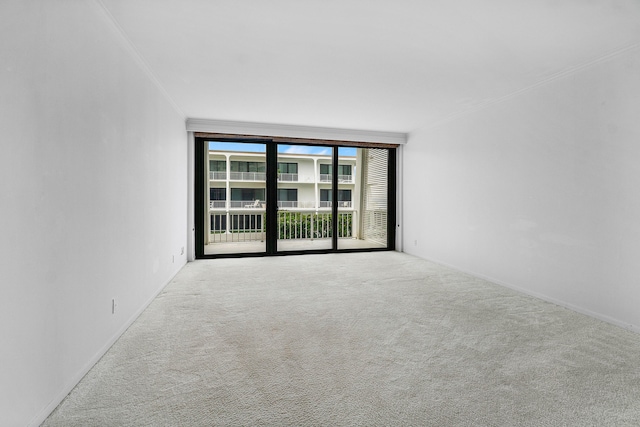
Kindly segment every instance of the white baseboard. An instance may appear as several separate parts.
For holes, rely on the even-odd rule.
[[[422,257],[414,254],[409,254],[427,260],[484,280],[541,300],[557,305],[581,314],[591,317],[636,333],[640,334],[640,327],[600,313],[563,301],[557,299],[541,293],[536,292],[510,284],[486,275],[460,268],[454,265],[434,259]]]
[[[43,423],[46,419],[57,407],[91,369],[106,353],[151,303],[175,277],[182,269],[186,265],[186,261],[171,277],[156,290],[153,294],[118,330],[96,354],[73,376],[47,406],[42,409],[28,424],[29,427],[36,427]]]

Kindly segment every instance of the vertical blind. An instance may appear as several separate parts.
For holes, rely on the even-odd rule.
[[[363,228],[362,230],[364,238],[383,244],[387,244],[387,215],[388,205],[387,200],[388,178],[388,149],[365,148],[363,155],[363,172],[362,177],[363,181],[362,185],[363,193],[363,210],[362,214]]]

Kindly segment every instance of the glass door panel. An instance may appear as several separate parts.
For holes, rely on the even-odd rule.
[[[209,141],[206,159],[207,191],[208,201],[204,227],[204,255],[253,253],[266,253],[266,145],[259,143],[246,143]]]
[[[333,173],[331,169],[332,163],[332,148],[324,146],[288,145],[279,144],[277,158],[277,221],[278,219],[277,251],[332,250],[332,236],[331,205],[330,201],[321,199],[325,190],[331,189]]]
[[[338,236],[338,249],[359,249],[386,248],[388,243],[388,169],[389,153],[388,149],[368,148],[338,147],[338,195],[337,199],[338,207],[337,220]]]
[[[196,258],[259,254],[271,255],[288,252],[393,249],[395,232],[395,153],[392,149],[299,144],[293,145],[280,144],[266,138],[234,141],[231,137],[220,141],[196,137],[196,176],[200,178],[196,182],[195,240]]]

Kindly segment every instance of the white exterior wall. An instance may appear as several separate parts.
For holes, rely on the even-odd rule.
[[[598,63],[569,76],[529,90],[502,102],[431,129],[423,129],[413,133],[404,149],[403,181],[404,185],[404,248],[406,252],[446,264],[636,330],[640,330],[640,264],[637,259],[640,252],[640,115],[640,52],[636,49]]]
[[[283,180],[278,182],[278,188],[298,188],[298,208],[309,209],[319,206],[320,192],[315,189],[331,189],[331,183],[320,183],[319,164],[331,164],[331,158],[324,156],[305,155],[301,154],[297,155],[278,154],[278,163],[298,163],[298,181],[287,181]],[[222,160],[229,156],[230,161],[265,161],[264,155],[258,153],[226,152],[211,150],[209,154],[209,160]],[[231,180],[227,182],[220,180],[210,180],[209,188],[231,188],[266,188],[266,181],[253,181]],[[355,194],[355,168],[356,162],[355,158],[340,157],[339,164],[351,164],[354,178],[354,183],[339,183],[339,189],[352,189],[352,200]],[[230,200],[230,190],[227,196]],[[217,211],[224,208],[216,208]]]
[[[183,116],[177,113],[143,69],[113,27],[97,1],[3,1],[0,19],[0,136],[4,150],[0,158],[0,264],[0,337],[0,426],[39,425],[187,260],[181,249],[187,245],[187,141]],[[117,298],[116,314],[112,314],[111,298]]]
[[[230,160],[231,162],[235,161],[256,162],[266,163],[266,154],[262,153],[251,153],[233,154],[233,152],[230,156]]]
[[[278,158],[280,162],[294,163],[298,163],[298,183],[315,183],[314,164],[314,160],[311,158],[290,158],[284,157],[280,155]]]

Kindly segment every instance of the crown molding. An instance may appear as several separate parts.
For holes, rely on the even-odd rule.
[[[113,32],[120,40],[121,43],[141,69],[156,87],[177,113],[181,116],[186,118],[186,116],[158,79],[142,56],[138,51],[118,22],[101,0],[94,0],[105,17]]]
[[[335,140],[375,143],[398,144],[407,144],[407,133],[362,130],[322,127],[247,122],[190,118],[186,122],[186,131],[201,132],[265,136]]]

